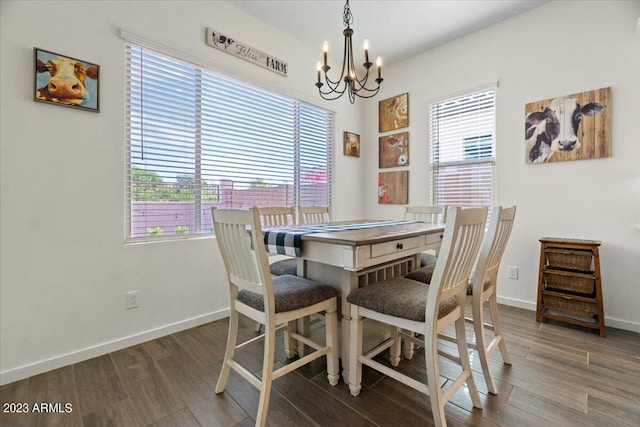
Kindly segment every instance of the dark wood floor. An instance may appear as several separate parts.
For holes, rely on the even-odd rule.
[[[216,396],[214,389],[222,360],[228,321],[221,320],[0,387],[0,395],[4,410],[10,408],[4,403],[28,403],[31,412],[34,403],[43,402],[59,413],[0,414],[0,426],[14,426],[252,426],[257,408],[258,391],[232,371],[225,393]],[[488,395],[477,357],[471,355],[484,410],[473,409],[468,395],[461,389],[447,406],[448,425],[492,426],[640,426],[640,334],[608,328],[606,338],[581,328],[548,323],[535,323],[534,312],[500,306],[513,366],[503,365],[498,352],[494,354],[492,363],[499,389],[498,396]],[[342,379],[337,387],[331,387],[326,380],[324,361],[317,361],[274,381],[267,424],[274,426],[432,426],[429,398],[366,367],[364,371],[362,393],[356,398],[352,397]],[[418,353],[413,360],[401,362],[401,368],[420,377],[424,358]],[[260,346],[242,356],[258,372],[261,363]],[[443,360],[441,366],[444,381],[453,367]],[[253,335],[253,323],[243,322],[243,335]],[[279,363],[286,363],[280,339],[277,357]]]

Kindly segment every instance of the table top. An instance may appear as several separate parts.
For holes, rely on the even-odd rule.
[[[444,224],[432,224],[417,222],[400,224],[360,229],[336,231],[305,234],[301,238],[302,241],[331,243],[343,245],[358,246],[395,240],[399,238],[407,238],[427,234],[436,233],[440,233],[444,231]],[[376,222],[372,220],[359,220],[357,221],[347,221],[332,223],[330,224],[348,224]]]
[[[595,240],[589,240],[570,238],[545,237],[544,237],[538,240],[543,243],[550,243],[569,244],[590,245],[594,245],[598,246],[601,245],[601,241]]]

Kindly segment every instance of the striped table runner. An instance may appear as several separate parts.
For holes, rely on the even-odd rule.
[[[395,225],[400,225],[413,223],[416,221],[394,220],[382,221],[352,224],[313,224],[290,227],[281,227],[267,228],[263,229],[265,246],[268,252],[297,257],[301,256],[301,237],[306,234],[331,232],[371,228]]]

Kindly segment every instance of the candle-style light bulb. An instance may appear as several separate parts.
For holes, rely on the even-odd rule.
[[[377,68],[378,72],[378,78],[381,78],[382,59],[381,57],[378,57],[376,61]]]
[[[321,81],[321,63],[319,60],[317,63],[317,80],[319,84]]]
[[[324,65],[326,68],[327,64],[327,60],[329,45],[328,46],[328,41],[325,41],[323,45],[323,49]]]
[[[369,47],[369,41],[368,39],[364,39],[363,45],[365,56],[365,62],[368,63],[369,61],[368,53]]]

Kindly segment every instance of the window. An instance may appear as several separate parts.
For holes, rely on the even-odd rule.
[[[305,103],[222,75],[206,69],[128,42],[127,47],[127,128],[128,238],[133,239],[147,239],[156,236],[184,236],[213,232],[210,207],[245,208],[255,206],[330,205],[333,132],[333,113]]]
[[[430,159],[432,204],[436,205],[461,206],[468,207],[493,205],[495,201],[494,187],[495,177],[495,87],[433,103],[430,107]]]

